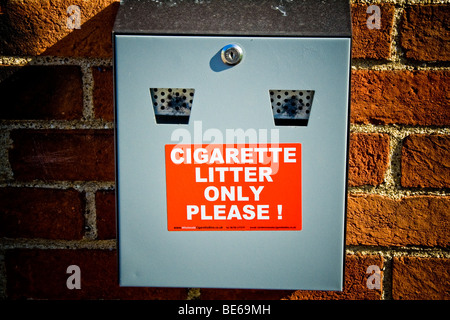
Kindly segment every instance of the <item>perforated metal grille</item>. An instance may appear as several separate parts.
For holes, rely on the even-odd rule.
[[[150,88],[150,92],[154,111],[157,123],[188,123],[189,117],[191,112],[195,90],[186,88]]]
[[[314,94],[314,90],[281,90],[275,89],[269,91],[274,119],[276,125],[285,125],[304,126],[308,124],[312,106]]]
[[[314,91],[310,90],[270,90],[270,95],[274,118],[277,119],[309,119],[314,93]]]

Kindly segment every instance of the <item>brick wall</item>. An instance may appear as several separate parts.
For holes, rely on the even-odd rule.
[[[117,284],[114,199],[114,135],[111,30],[119,2],[112,0],[28,0],[0,0],[0,298],[5,299],[347,299],[450,299],[450,273],[449,229],[450,199],[450,117],[449,90],[450,56],[448,23],[450,14],[449,1],[412,1],[408,0],[352,1],[353,30],[351,124],[345,290],[341,292],[155,288],[120,288]],[[367,29],[367,7],[375,3],[381,10],[381,29]],[[69,276],[66,268],[77,264],[81,271],[81,290],[69,290],[66,283]],[[67,10],[71,4],[81,8],[81,29],[67,29]],[[369,289],[367,267],[377,265],[382,271],[381,288]]]

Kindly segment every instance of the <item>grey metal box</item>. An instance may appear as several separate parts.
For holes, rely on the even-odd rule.
[[[186,1],[124,1],[119,8],[113,33],[114,53],[116,154],[116,198],[120,286],[337,290],[343,290],[348,139],[351,33],[349,1],[256,1],[232,0]],[[233,66],[225,63],[221,56],[222,49],[232,43],[243,50],[242,60]],[[191,154],[209,146],[224,151],[213,163],[200,163],[201,153]],[[251,156],[245,161],[246,147],[250,147]],[[249,175],[239,177],[236,168]],[[220,174],[227,175],[228,181],[222,181]],[[238,162],[232,152],[240,153]]]

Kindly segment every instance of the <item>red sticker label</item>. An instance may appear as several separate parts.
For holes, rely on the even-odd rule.
[[[302,230],[301,173],[301,143],[288,144],[224,145],[219,144],[199,145],[165,145],[168,231],[215,231]]]

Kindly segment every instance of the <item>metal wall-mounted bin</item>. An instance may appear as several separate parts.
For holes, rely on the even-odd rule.
[[[348,1],[329,0],[279,1],[218,0],[204,1],[146,1],[122,1],[116,20],[113,34],[114,50],[116,144],[116,186],[119,268],[120,284],[124,286],[336,290],[342,290],[344,269],[345,223],[348,151],[351,36],[350,7]]]

